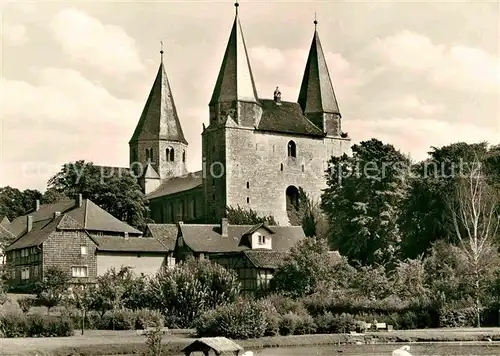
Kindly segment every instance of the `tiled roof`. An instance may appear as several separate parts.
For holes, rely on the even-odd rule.
[[[315,31],[308,56],[299,95],[298,101],[304,113],[329,113],[340,114],[338,105],[322,48],[318,33]]]
[[[289,252],[276,251],[268,250],[248,250],[243,252],[252,264],[257,268],[274,269],[278,267],[285,259]]]
[[[90,231],[114,232],[123,233],[127,232],[132,235],[141,235],[142,233],[138,230],[123,222],[113,216],[88,199],[82,201],[82,206],[68,212],[69,215],[78,222],[86,229]]]
[[[228,236],[221,236],[221,225],[182,224],[180,226],[182,239],[186,245],[195,252],[208,252],[212,253],[233,252],[243,251],[249,249],[250,247],[242,243],[242,237],[254,226],[250,225],[228,225]],[[272,249],[275,251],[287,251],[305,236],[301,227],[297,226],[271,226],[269,227],[274,233],[272,236]]]
[[[32,246],[36,246],[43,242],[48,236],[51,233],[57,229],[68,230],[66,229],[75,230],[84,229],[89,232],[119,233],[124,235],[127,233],[132,236],[141,236],[141,232],[116,218],[104,210],[88,199],[83,199],[81,206],[77,207],[75,200],[66,200],[53,204],[49,204],[40,206],[39,210],[18,218],[8,225],[8,231],[18,239],[9,245],[7,250],[17,249]],[[26,234],[27,226],[27,216],[33,216],[33,226],[31,231]],[[60,216],[54,217],[54,212],[60,212]]]
[[[93,236],[93,238],[98,244],[97,248],[99,251],[130,252],[151,252],[164,253],[168,251],[164,245],[154,238],[140,237],[130,237],[128,238],[112,236]]]
[[[32,227],[31,231],[23,235],[16,240],[5,249],[7,251],[29,247],[38,246],[43,243],[50,234],[55,231],[63,216],[60,216],[54,219],[50,219],[34,221]]]
[[[263,110],[259,125],[256,130],[277,132],[312,136],[324,137],[324,133],[321,130],[305,117],[299,104],[297,103],[281,101],[281,105],[277,105],[274,100],[266,99],[261,99],[262,108]]]
[[[173,251],[175,248],[177,238],[179,230],[177,224],[147,224],[147,230],[146,235],[154,238],[161,242],[165,246],[168,251]]]
[[[136,128],[130,141],[131,143],[140,140],[153,140],[157,139],[175,141],[188,144],[184,136],[177,112],[169,82],[167,76],[165,68],[162,61],[159,67],[158,72],[144,108]]]
[[[196,188],[201,187],[202,183],[202,171],[198,171],[196,172],[191,172],[184,176],[176,177],[168,179],[162,182],[160,186],[155,190],[146,196],[146,199],[153,199],[159,197],[177,193]]]
[[[10,225],[10,221],[7,216],[0,216],[0,226],[7,226],[9,223]]]
[[[14,235],[18,237],[26,232],[27,222],[27,216],[29,215],[33,217],[33,222],[44,220],[49,220],[53,218],[55,212],[60,212],[61,214],[75,207],[75,200],[71,199],[67,199],[59,201],[53,204],[45,204],[40,206],[38,211],[33,211],[26,215],[18,217],[11,222],[8,226],[8,230]]]

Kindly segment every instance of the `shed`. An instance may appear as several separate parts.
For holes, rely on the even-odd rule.
[[[194,352],[202,352],[206,356],[210,355],[211,350],[216,356],[223,355],[233,355],[238,356],[243,350],[243,348],[235,342],[224,337],[214,337],[210,338],[201,338],[194,341],[183,349],[182,351],[186,356],[190,356]]]

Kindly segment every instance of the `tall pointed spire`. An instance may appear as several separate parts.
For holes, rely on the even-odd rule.
[[[317,27],[318,22],[315,15],[314,25],[315,27],[314,34],[308,56],[305,70],[300,90],[298,101],[305,114],[311,114],[328,113],[341,115],[332,84],[326,61],[318,34]]]
[[[238,9],[239,5],[237,1],[235,4],[235,17],[231,32],[222,63],[217,80],[210,103],[211,104],[237,101],[252,102],[258,103],[258,97],[251,68],[240,22],[238,14]]]
[[[179,119],[173,97],[172,93],[163,62],[163,44],[161,44],[161,62],[154,82],[141,116],[130,142],[135,142],[139,140],[165,140],[187,144]]]

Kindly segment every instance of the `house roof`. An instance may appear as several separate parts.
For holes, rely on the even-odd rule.
[[[177,238],[179,230],[177,224],[148,224],[147,226],[146,235],[149,236],[149,235],[162,243],[168,251],[173,251],[175,248]]]
[[[253,225],[228,225],[228,236],[222,236],[220,225],[185,224],[181,224],[180,228],[183,241],[189,248],[196,252],[208,252],[212,253],[233,252],[243,251],[251,248],[242,243],[242,238],[248,231],[254,227]],[[275,233],[272,236],[272,249],[275,251],[287,251],[305,236],[301,226],[269,226],[268,228]]]
[[[97,243],[97,248],[99,251],[118,252],[140,252],[163,253],[168,252],[167,248],[162,243],[156,239],[151,237],[128,237],[128,238],[112,236],[93,236],[93,238]]]
[[[200,351],[204,351],[207,347],[213,350],[218,354],[227,353],[231,353],[237,351],[241,351],[244,349],[235,342],[224,337],[213,337],[211,338],[201,338],[194,341],[183,349],[182,352],[185,353]]]
[[[273,269],[277,268],[285,259],[289,252],[280,251],[264,250],[249,250],[242,252],[248,259],[256,268]]]
[[[18,238],[4,250],[7,251],[25,248],[29,247],[38,246],[44,242],[51,233],[55,231],[59,223],[60,223],[64,216],[60,216],[58,217],[49,219],[34,221],[32,227],[31,231],[25,234]]]
[[[81,206],[77,206],[75,200],[66,200],[53,204],[42,205],[39,210],[18,218],[13,221],[8,227],[8,231],[16,238],[12,244],[10,244],[6,250],[10,250],[40,245],[55,229],[66,230],[84,230],[88,232],[95,232],[127,234],[134,236],[141,236],[141,232],[116,218],[104,210],[88,199],[83,199]],[[27,215],[32,216],[33,222],[31,231],[27,233]],[[60,212],[60,216],[54,217],[54,212]]]
[[[136,142],[138,140],[153,140],[157,139],[181,142],[187,145],[179,119],[172,93],[164,65],[162,60],[152,87],[140,118],[132,137],[130,143]]]
[[[315,30],[307,60],[299,95],[298,101],[304,113],[329,113],[340,114],[338,105],[325,58],[319,37],[318,32]]]
[[[187,174],[183,176],[171,178],[163,181],[157,189],[147,195],[146,194],[146,199],[152,199],[193,189],[196,188],[201,187],[202,183],[202,171],[195,171]]]
[[[223,59],[214,90],[210,101],[210,105],[220,102],[245,101],[258,103],[258,97],[248,55],[238,14],[236,13],[232,28]]]
[[[261,99],[261,103],[263,111],[258,127],[255,129],[258,131],[267,131],[294,134],[305,135],[319,137],[324,137],[324,132],[320,129],[304,116],[302,109],[298,103],[282,101],[279,106],[274,100],[268,99]]]

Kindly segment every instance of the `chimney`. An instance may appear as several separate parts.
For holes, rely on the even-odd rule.
[[[59,211],[55,211],[57,212],[54,212],[54,218],[55,218],[59,217],[61,213]]]
[[[33,226],[33,216],[29,215],[27,217],[27,232],[30,232],[32,230]]]
[[[222,232],[222,236],[228,237],[228,219],[226,218],[222,218],[221,226]]]
[[[78,194],[76,197],[76,207],[81,207],[82,205],[82,194]]]
[[[40,199],[39,201],[37,198],[36,203],[35,211],[38,211],[40,208]]]

